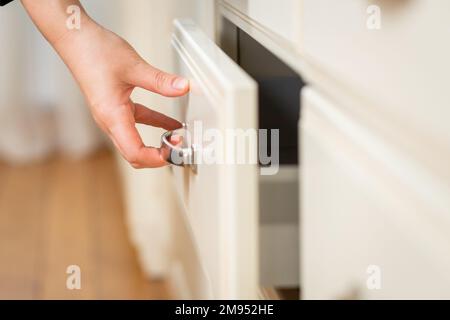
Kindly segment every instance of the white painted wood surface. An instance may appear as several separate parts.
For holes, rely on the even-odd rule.
[[[257,232],[258,227],[257,202],[257,176],[258,172],[256,164],[244,165],[200,164],[196,174],[189,168],[173,168],[175,179],[184,179],[178,186],[183,186],[179,191],[186,215],[198,253],[201,262],[210,284],[211,298],[236,299],[258,298],[258,255]],[[256,84],[230,59],[190,20],[176,20],[173,44],[176,54],[177,72],[191,80],[191,91],[188,98],[182,100],[177,108],[180,112],[179,118],[187,123],[189,128],[193,128],[195,121],[201,121],[204,129],[219,129],[223,134],[225,129],[244,128],[257,128],[256,97]],[[224,147],[223,151],[226,156],[231,151]],[[257,152],[255,147],[251,152]]]
[[[300,47],[301,43],[302,4],[302,0],[279,0],[275,1],[271,0],[223,0],[222,2],[230,6],[243,15],[254,24],[257,24],[268,32],[287,41],[293,45],[293,47]]]
[[[450,264],[448,260],[449,230],[450,132],[448,128],[450,92],[446,87],[450,64],[445,63],[450,55],[448,18],[449,1],[377,1],[381,9],[381,30],[366,29],[369,1],[347,0],[343,1],[321,0],[286,1],[236,0],[220,0],[218,11],[256,39],[302,75],[315,89],[305,90],[302,122],[302,178],[301,254],[302,290],[304,298],[448,298]],[[253,206],[243,195],[255,197],[256,190],[236,182],[251,172],[246,168],[216,168],[200,168],[198,177],[185,170],[174,170],[189,232],[182,239],[194,241],[201,268],[188,259],[171,266],[185,298],[248,297],[257,291],[257,256],[243,254],[258,246],[253,242],[258,224]],[[209,127],[257,125],[243,107],[256,103],[248,96],[243,99],[227,72],[229,63],[221,64],[223,54],[209,41],[196,42],[188,31],[177,36],[182,47],[193,52],[183,51],[178,71],[192,78],[194,89],[188,99],[182,100],[179,118],[188,122],[200,119]],[[166,179],[165,175],[151,173],[130,178],[130,207],[140,213],[134,224],[143,244],[141,250],[162,274],[165,270],[164,245],[153,251],[154,238],[167,241],[164,229],[172,225],[167,220],[157,229],[166,210],[165,203],[173,199],[168,195],[160,196],[160,202],[150,204],[150,180]],[[144,44],[155,64],[164,67],[171,55],[161,44],[167,42],[167,19],[164,19],[166,36],[139,36],[138,43]],[[215,36],[211,0],[206,8],[197,1],[173,15],[184,16],[200,15],[209,20],[202,27],[211,39]],[[368,265],[381,266],[381,290],[368,290],[366,285]],[[159,135],[146,133],[145,138],[156,142]],[[148,4],[148,11],[142,10],[141,24],[152,8]],[[141,221],[147,221],[156,232],[149,237],[150,227]],[[150,103],[163,106],[162,99]],[[130,17],[137,13],[130,8]]]
[[[427,1],[414,0],[404,1],[371,1],[349,0],[341,1],[319,0],[303,0],[304,13],[303,20],[303,48],[302,53],[308,61],[341,86],[341,91],[365,101],[362,108],[354,111],[370,116],[383,134],[400,148],[404,148],[413,157],[425,163],[449,182],[450,172],[448,164],[450,159],[450,132],[447,127],[450,116],[450,91],[448,85],[450,42],[445,40],[450,38],[449,18],[450,2],[445,0]],[[380,10],[380,29],[371,29],[366,26],[374,16],[370,6],[375,3]]]
[[[450,247],[450,189],[426,167],[401,152],[376,132],[366,126],[364,120],[353,116],[347,111],[345,102],[336,103],[309,87],[302,93],[303,113],[300,136],[301,140],[302,183],[301,192],[301,248],[302,292],[305,299],[361,298],[365,299],[380,298],[387,299],[450,298],[450,257],[447,252]],[[366,283],[369,278],[367,268],[372,265],[381,267],[380,290],[370,290]]]

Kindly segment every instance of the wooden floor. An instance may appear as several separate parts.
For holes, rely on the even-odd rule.
[[[134,250],[129,241],[124,220],[124,212],[118,176],[113,157],[108,151],[102,151],[86,160],[74,161],[57,158],[40,165],[12,168],[0,163],[0,299],[169,299],[165,282],[150,282],[145,279],[139,268]],[[67,277],[66,270],[69,265],[78,265],[81,269],[81,290],[68,290],[66,286]]]

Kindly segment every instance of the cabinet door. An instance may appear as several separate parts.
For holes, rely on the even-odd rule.
[[[232,141],[234,134],[256,132],[257,124],[257,87],[255,82],[248,76],[212,41],[190,20],[176,20],[172,43],[175,53],[177,72],[190,80],[191,88],[189,96],[181,100],[178,109],[180,119],[186,123],[187,130],[193,138],[201,136],[200,142],[196,141],[196,168],[188,167],[174,167],[173,170],[180,197],[199,257],[210,286],[210,297],[222,299],[245,299],[258,297],[258,214],[257,181],[258,167],[256,162],[245,161],[238,163]],[[247,154],[256,157],[257,149],[256,142],[244,137]],[[207,159],[204,152],[213,140],[216,144],[214,149],[217,153],[215,157]]]
[[[301,252],[302,294],[305,299],[335,299],[342,298],[385,299],[450,298],[450,258],[448,254],[450,246],[450,194],[448,182],[412,157],[402,151],[350,111],[345,101],[336,102],[313,89],[309,88],[302,91],[301,154]]]

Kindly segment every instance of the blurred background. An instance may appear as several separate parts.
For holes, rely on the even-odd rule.
[[[114,153],[109,143],[95,125],[78,88],[67,69],[36,29],[22,7],[20,1],[14,1],[0,10],[0,41],[2,45],[0,67],[0,299],[30,299],[117,298],[124,299],[171,298],[170,292],[160,277],[171,254],[165,246],[170,232],[164,229],[166,219],[173,208],[167,198],[167,174],[166,169],[135,172]],[[91,0],[82,2],[91,16],[101,24],[128,40],[146,60],[162,69],[171,71],[170,36],[174,15],[195,9],[187,2],[164,1],[116,0]],[[169,114],[171,102],[149,93],[137,90],[133,95],[136,100]],[[77,264],[81,268],[83,290],[66,290],[66,267]],[[139,127],[146,143],[158,145],[161,132],[157,129]],[[134,249],[139,244],[149,247],[144,255],[137,255]],[[145,214],[126,215],[125,212],[140,212]],[[137,197],[146,201],[134,201]]]

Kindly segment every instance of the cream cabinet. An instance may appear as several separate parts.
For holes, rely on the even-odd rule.
[[[306,63],[302,68],[308,75],[310,87],[302,93],[303,110],[300,125],[302,167],[301,220],[302,283],[304,298],[449,298],[450,292],[448,282],[449,259],[446,253],[449,249],[450,179],[448,164],[450,160],[448,120],[449,91],[444,88],[450,65],[446,60],[450,52],[450,46],[441,40],[449,37],[448,16],[449,3],[445,1],[356,1],[303,0],[302,45],[301,56]],[[370,282],[379,274],[381,288],[372,288]]]
[[[436,173],[450,179],[448,164],[450,157],[450,132],[448,127],[450,91],[446,89],[450,70],[448,59],[450,55],[450,43],[444,40],[450,38],[449,18],[450,4],[447,0],[425,1],[368,1],[350,0],[340,1],[318,0],[303,0],[303,46],[302,53],[308,62],[340,86],[339,91],[361,100],[358,104],[364,106],[355,111],[372,118],[381,132],[394,142],[406,149],[411,156],[432,166]],[[325,90],[331,90],[330,85],[322,81],[316,84]],[[440,153],[444,157],[435,157]]]
[[[191,285],[201,273],[201,294],[185,298],[258,298],[261,286],[299,286],[303,299],[450,298],[450,260],[448,253],[450,246],[450,131],[448,127],[450,92],[446,87],[450,66],[447,60],[450,55],[448,17],[449,2],[445,0],[428,1],[288,0],[217,0],[204,16],[214,16],[215,23],[203,24],[204,31],[189,20],[180,19],[175,22],[172,45],[176,72],[191,79],[192,91],[175,105],[175,116],[186,124],[186,132],[192,132],[198,122],[204,130],[259,129],[266,91],[274,89],[269,98],[279,99],[279,108],[270,114],[275,117],[288,109],[287,105],[300,98],[300,114],[287,114],[285,121],[298,120],[298,161],[281,166],[279,176],[260,178],[258,164],[244,165],[207,164],[172,166],[170,175],[175,187],[182,217],[192,244],[200,265],[185,270],[198,270],[187,283]],[[300,77],[307,88],[297,89],[288,78]],[[194,142],[190,147],[193,155],[201,153],[203,145]],[[266,63],[267,51],[282,63]],[[226,156],[234,153],[224,145],[221,152]]]
[[[337,102],[311,87],[302,91],[303,115],[300,125],[302,169],[301,206],[301,267],[303,290],[303,297],[307,299],[337,299],[342,298],[389,299],[450,298],[450,257],[447,252],[450,247],[450,221],[449,217],[450,191],[445,183],[413,158],[401,153],[389,140],[385,140],[362,119],[349,113],[345,101]]]
[[[222,299],[249,299],[258,297],[258,249],[257,240],[258,224],[257,179],[258,169],[256,164],[230,164],[219,161],[209,163],[202,153],[206,147],[202,136],[196,150],[197,164],[195,169],[190,166],[172,168],[174,178],[187,222],[192,233],[192,237],[198,252],[199,258],[209,283],[210,297]],[[256,84],[231,59],[190,20],[176,20],[172,43],[175,51],[176,72],[191,80],[191,93],[178,105],[179,117],[187,124],[187,129],[193,136],[197,134],[207,134],[212,130],[225,138],[225,130],[244,129],[257,129],[256,96]],[[217,152],[223,152],[224,159],[229,157],[234,151],[224,143],[223,147],[217,147]],[[250,146],[250,152],[256,154],[256,144]]]

